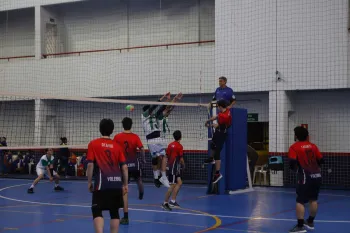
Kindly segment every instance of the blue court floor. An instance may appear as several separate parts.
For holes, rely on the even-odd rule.
[[[146,184],[144,200],[137,200],[137,188],[132,183],[129,187],[129,198],[130,208],[129,212],[130,226],[120,226],[120,232],[136,233],[147,232],[181,233],[204,232],[253,232],[280,233],[287,232],[295,223],[295,195],[293,189],[271,188],[255,188],[254,192],[232,195],[207,196],[205,187],[184,185],[177,200],[181,207],[170,212],[164,211],[160,206],[166,191],[164,187],[158,189],[151,184]],[[80,232],[87,233],[93,232],[92,218],[90,208],[91,194],[87,192],[87,183],[82,181],[71,181],[61,182],[66,191],[57,193],[53,191],[53,183],[45,181],[38,184],[34,194],[27,194],[27,189],[32,180],[0,179],[0,232],[53,233],[76,233]],[[315,233],[350,233],[350,192],[336,191],[322,191],[320,198],[319,213],[315,222]],[[109,214],[105,212],[105,232],[109,232]],[[122,217],[122,210],[119,211]]]

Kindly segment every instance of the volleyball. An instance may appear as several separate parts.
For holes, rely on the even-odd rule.
[[[127,105],[126,108],[127,111],[133,111],[134,110],[134,106],[132,105]]]

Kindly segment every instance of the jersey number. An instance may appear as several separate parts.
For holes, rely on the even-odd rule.
[[[307,165],[311,165],[314,161],[315,160],[315,156],[312,150],[305,150],[306,156],[307,161],[306,162]]]
[[[128,141],[124,141],[125,150],[125,154],[128,158],[129,154],[129,145]]]
[[[159,128],[157,122],[158,121],[153,121],[153,118],[150,118],[149,121],[149,125],[150,123],[151,130],[158,129]]]
[[[104,151],[106,156],[107,156],[107,163],[108,163],[110,167],[114,167],[114,163],[111,156],[111,151],[110,150],[106,150]]]

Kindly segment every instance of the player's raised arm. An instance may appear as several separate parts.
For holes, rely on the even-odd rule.
[[[156,113],[156,117],[158,118],[164,116],[165,110],[166,112],[167,105],[162,105],[158,110]],[[157,101],[162,102],[165,98],[167,102],[170,102],[171,96],[170,97],[170,92],[167,93],[161,97],[161,98]]]
[[[146,117],[152,114],[152,112],[159,106],[157,105],[147,105],[143,106],[143,113],[142,113],[144,117]],[[170,93],[168,93],[164,95],[159,99],[158,98],[158,102],[162,102],[163,99],[168,95],[170,95]]]
[[[175,107],[175,105],[167,105],[163,113],[165,117],[169,116],[172,111]],[[171,103],[175,103],[180,101],[182,99],[183,95],[181,92],[179,93],[175,96],[171,102]]]

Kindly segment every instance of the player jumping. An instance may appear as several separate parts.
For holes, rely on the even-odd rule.
[[[180,164],[183,169],[185,165],[183,157],[183,147],[180,143],[182,137],[181,132],[178,130],[173,133],[173,136],[175,141],[169,144],[167,148],[166,153],[168,157],[168,163],[169,171],[168,169],[169,174],[168,175],[171,186],[168,190],[165,196],[165,200],[161,207],[165,210],[173,210],[170,208],[179,207],[179,205],[176,201],[176,198],[182,184],[180,169]],[[169,201],[171,195],[171,199],[169,203]]]
[[[48,177],[51,183],[54,179],[55,181],[55,185],[54,190],[57,191],[61,191],[65,190],[63,188],[59,186],[59,180],[60,178],[56,171],[55,172],[53,167],[54,161],[53,151],[50,147],[49,149],[46,149],[46,154],[42,156],[36,167],[36,171],[38,176],[28,190],[28,193],[34,193],[34,189],[35,185],[37,185],[40,180],[44,178],[44,176]]]
[[[145,105],[143,108],[143,112],[141,116],[143,128],[146,136],[148,146],[152,159],[152,165],[154,177],[155,186],[159,188],[162,183],[166,187],[170,187],[169,182],[166,175],[166,160],[165,156],[166,142],[161,136],[161,131],[159,128],[159,123],[158,119],[163,112],[162,108],[155,111],[158,107],[158,105]],[[157,101],[161,102],[165,98],[170,98],[170,93],[167,93]],[[161,178],[159,178],[160,174],[159,166],[161,169]]]
[[[142,200],[144,193],[144,187],[142,182],[141,171],[140,163],[137,157],[137,151],[140,150],[141,152],[141,162],[146,164],[145,157],[145,151],[143,147],[142,143],[138,135],[131,132],[132,125],[133,123],[131,118],[125,117],[122,121],[122,123],[124,130],[123,132],[118,134],[114,136],[114,141],[123,147],[125,152],[126,162],[128,169],[128,178],[133,177],[137,183],[139,192],[139,199]],[[123,196],[124,204],[124,217],[121,219],[120,224],[125,225],[129,225],[128,212],[128,194]]]
[[[288,155],[290,162],[290,167],[293,171],[297,171],[298,183],[296,189],[297,196],[296,201],[296,206],[297,224],[288,232],[295,233],[299,233],[306,232],[306,228],[310,230],[314,230],[314,220],[317,213],[318,204],[317,202],[322,180],[320,165],[325,162],[317,146],[308,141],[308,130],[300,126],[294,129],[296,142],[290,147]],[[304,206],[305,203],[309,203],[309,219],[304,220],[305,207]]]
[[[215,164],[216,172],[213,181],[214,184],[218,182],[222,177],[220,173],[221,162],[220,155],[222,149],[226,140],[227,136],[227,130],[231,125],[232,121],[232,117],[230,111],[228,107],[228,102],[224,100],[219,100],[217,103],[219,111],[220,111],[218,115],[211,118],[207,121],[205,125],[210,128],[210,122],[217,120],[218,124],[211,125],[215,128],[215,131],[212,140],[210,157],[203,162],[206,164]]]

